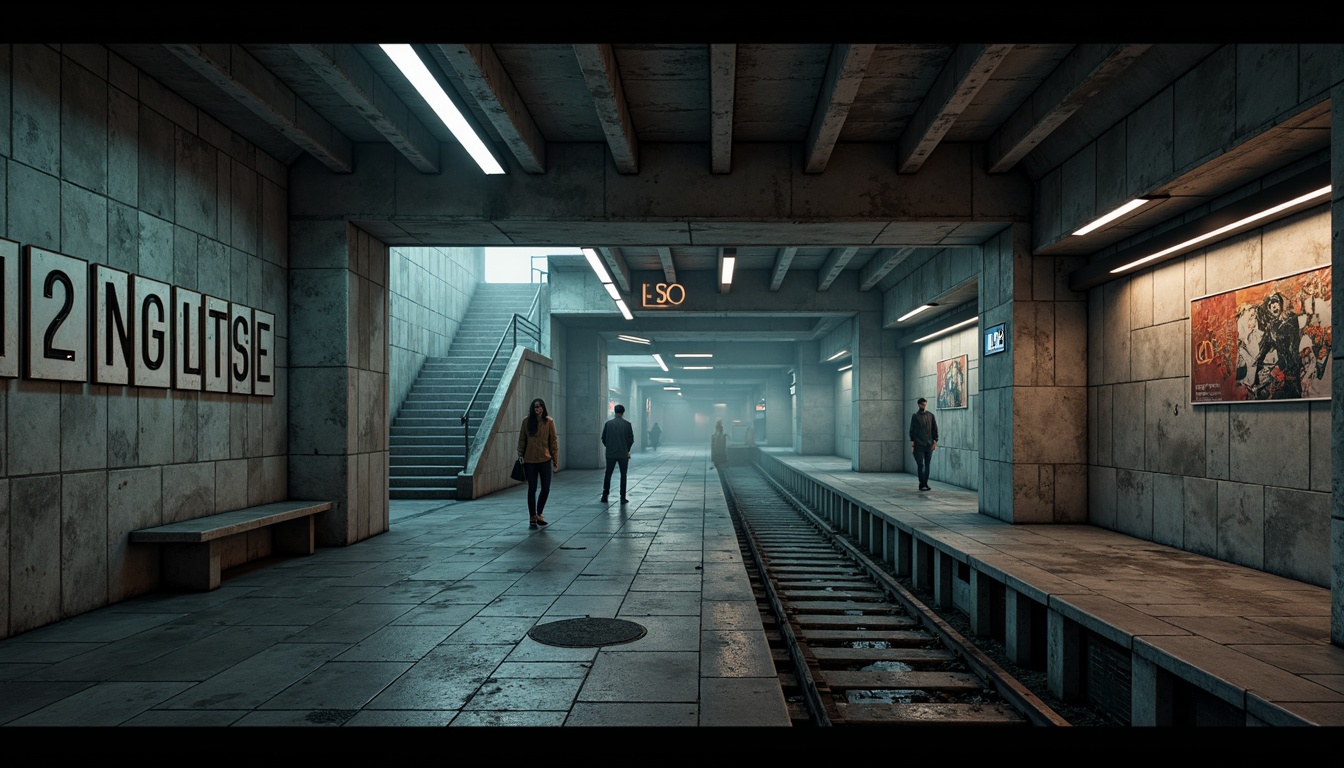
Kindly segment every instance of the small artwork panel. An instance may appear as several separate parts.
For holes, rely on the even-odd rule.
[[[1191,404],[1296,400],[1319,400],[1330,399],[1332,334],[1331,315],[1332,282],[1331,267],[1325,266],[1193,300],[1191,304]]]
[[[967,354],[938,362],[937,375],[937,408],[942,409],[968,408],[968,399],[967,386],[968,374],[967,370],[968,358]]]

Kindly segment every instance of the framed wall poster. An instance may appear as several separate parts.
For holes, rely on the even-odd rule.
[[[967,382],[967,354],[949,359],[938,362],[937,367],[937,408],[942,409],[968,408]]]
[[[1331,372],[1332,327],[1331,312],[1332,280],[1330,265],[1320,267],[1191,300],[1191,405],[1222,403],[1296,400],[1328,400],[1331,395]]]

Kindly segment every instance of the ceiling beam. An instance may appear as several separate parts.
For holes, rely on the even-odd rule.
[[[1007,172],[1079,109],[1088,100],[1110,84],[1150,48],[1150,44],[1082,44],[1077,46],[987,142],[988,172],[993,173]]]
[[[193,70],[212,83],[335,173],[349,173],[353,172],[352,147],[350,140],[323,118],[278,78],[271,74],[260,61],[236,44],[165,44],[166,48]]]
[[[914,253],[915,248],[887,248],[879,250],[861,270],[860,281],[860,290],[867,291],[875,287],[893,269]]]
[[[711,173],[730,173],[733,132],[736,67],[736,44],[710,44],[710,97],[711,119],[710,133],[711,153]]]
[[[540,174],[545,172],[546,158],[546,142],[514,85],[491,46],[487,44],[438,44],[439,50],[460,78],[468,92],[507,146],[522,169],[527,173]]]
[[[573,49],[592,98],[618,172],[626,174],[638,173],[638,144],[621,84],[612,46],[608,44],[574,44]]]
[[[613,281],[622,292],[630,294],[632,290],[629,269],[625,259],[619,248],[615,247],[597,247],[597,251],[605,263]]]
[[[778,291],[780,288],[784,279],[788,272],[791,262],[796,254],[798,249],[797,247],[784,247],[779,249],[774,262],[770,286],[770,291]]]
[[[916,173],[965,109],[969,107],[978,93],[1014,46],[1008,44],[964,45],[958,46],[901,134],[897,144],[897,168],[900,173]]]
[[[291,49],[301,59],[352,107],[362,116],[418,170],[424,173],[439,173],[439,142],[435,135],[413,115],[407,106],[350,44],[292,44]]]
[[[825,169],[864,76],[875,45],[869,44],[839,44],[833,46],[822,87],[814,109],[805,147],[805,172],[820,173]]]
[[[666,280],[669,284],[677,282],[676,272],[670,247],[664,246],[659,246],[656,248]]]
[[[818,272],[818,292],[827,290],[860,249],[856,247],[834,248]]]

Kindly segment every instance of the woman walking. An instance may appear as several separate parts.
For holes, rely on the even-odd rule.
[[[529,528],[533,529],[549,524],[542,516],[548,496],[553,469],[558,472],[558,441],[554,421],[550,418],[544,401],[540,398],[532,400],[530,416],[522,422],[518,442],[518,455],[523,464],[528,486],[528,504],[530,520]],[[536,493],[540,484],[540,495]]]

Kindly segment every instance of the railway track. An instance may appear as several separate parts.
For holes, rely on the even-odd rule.
[[[719,472],[771,642],[777,669],[795,725],[836,726],[883,725],[1066,726],[1070,724],[932,611],[870,558],[836,535],[801,502],[755,467],[727,467]]]

